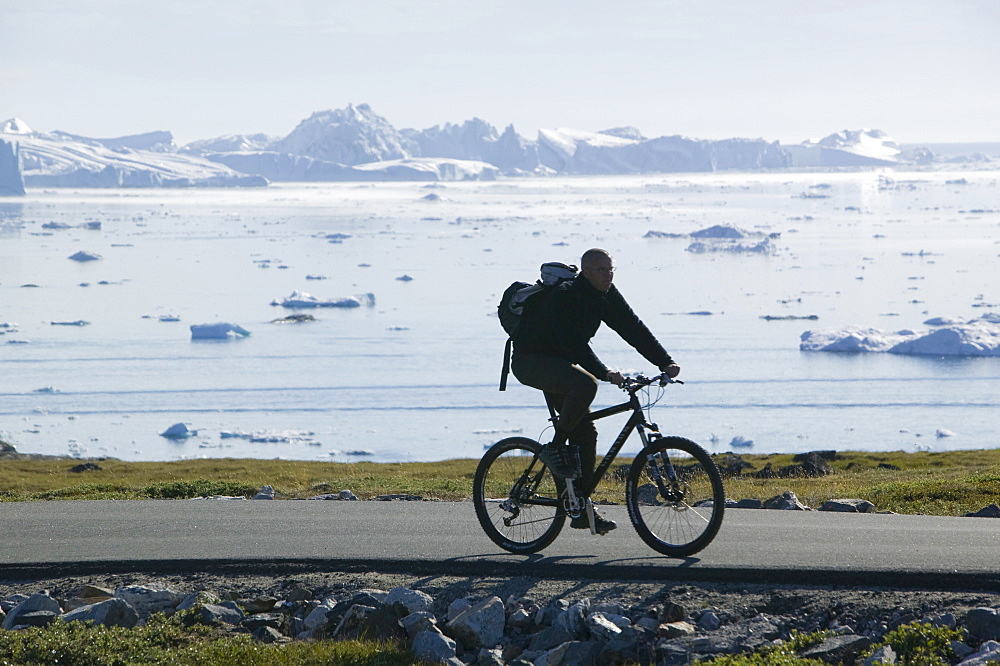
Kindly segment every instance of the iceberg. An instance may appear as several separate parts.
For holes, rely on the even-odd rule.
[[[808,330],[800,335],[800,351],[858,352],[881,352],[906,355],[991,357],[1000,355],[1000,324],[989,318],[978,318],[959,324],[951,324],[930,330],[916,331],[906,329],[890,332],[875,328],[853,327],[830,329]]]
[[[290,296],[272,301],[271,305],[295,309],[308,308],[334,307],[339,308],[355,308],[363,306],[373,307],[375,303],[374,294],[369,293],[333,299],[322,299],[305,292],[294,290]]]
[[[184,423],[176,423],[168,428],[159,435],[165,438],[178,440],[181,439],[186,439],[197,435],[197,430],[192,430]]]
[[[238,172],[223,165],[200,157],[162,151],[173,144],[169,132],[158,132],[115,139],[92,139],[62,132],[41,133],[32,131],[15,118],[0,125],[0,142],[16,142],[20,156],[20,167],[26,187],[199,187],[266,186],[266,178]]]
[[[190,329],[192,339],[234,339],[243,338],[249,336],[250,332],[240,326],[229,323],[217,323],[211,324],[190,325]]]
[[[21,168],[19,144],[15,141],[10,141],[0,138],[0,196],[19,196],[25,194],[25,186]]]
[[[892,166],[898,163],[902,151],[895,141],[883,131],[876,129],[863,129],[859,130],[845,130],[827,136],[820,140],[810,139],[796,146],[783,146],[791,158],[791,166],[796,167]]]

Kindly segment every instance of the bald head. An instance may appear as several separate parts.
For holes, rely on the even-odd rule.
[[[613,262],[610,254],[605,249],[593,248],[584,253],[581,258],[581,272],[591,285],[603,293],[608,291],[612,285],[614,270]]]

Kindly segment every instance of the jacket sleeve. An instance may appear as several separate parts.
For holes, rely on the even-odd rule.
[[[630,345],[634,348],[647,360],[658,368],[662,370],[674,361],[655,337],[633,311],[614,285],[607,294],[607,305],[603,320],[608,326],[614,330]]]

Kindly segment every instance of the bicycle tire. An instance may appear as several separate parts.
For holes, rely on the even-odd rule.
[[[707,452],[693,441],[678,437],[661,437],[650,443],[634,460],[630,468],[626,490],[626,501],[631,522],[644,542],[659,553],[673,557],[687,557],[702,550],[715,538],[722,523],[725,505],[725,493],[719,470]],[[669,457],[678,478],[674,483],[664,478],[664,486],[658,486],[653,471],[653,461],[659,466],[663,465],[663,456]]]
[[[542,447],[538,442],[524,437],[511,437],[499,441],[485,453],[477,468],[473,484],[473,500],[478,520],[486,535],[496,544],[509,552],[521,554],[538,552],[552,543],[564,526],[566,516],[560,501],[565,483],[555,476],[535,457]]]

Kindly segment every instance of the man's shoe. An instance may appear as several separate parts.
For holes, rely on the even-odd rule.
[[[594,514],[594,520],[597,534],[604,535],[617,528],[617,524],[613,520],[606,519],[599,515],[595,509]],[[571,527],[577,529],[590,529],[590,525],[586,513],[582,513],[580,516],[571,520]]]
[[[553,475],[566,479],[574,479],[578,477],[576,461],[576,457],[573,453],[570,446],[550,443],[542,447],[542,449],[539,455],[539,460],[549,468]]]

